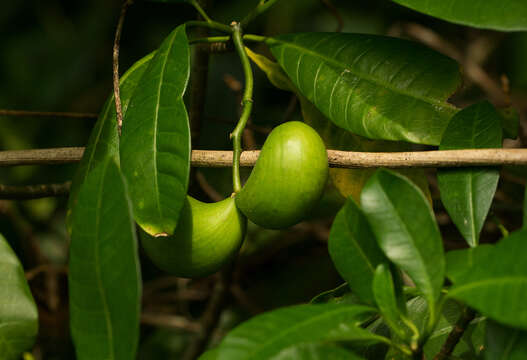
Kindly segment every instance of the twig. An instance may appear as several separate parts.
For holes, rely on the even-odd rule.
[[[330,167],[343,168],[372,168],[385,167],[389,168],[446,167],[493,166],[508,165],[527,166],[527,149],[466,149],[464,150],[440,150],[408,152],[360,152],[332,150],[327,150]],[[0,166],[65,164],[77,162],[81,159],[84,148],[69,147],[71,148],[59,148],[7,151],[0,151]],[[192,150],[191,165],[195,167],[232,167],[233,151],[209,150]],[[250,167],[255,165],[259,155],[260,150],[243,151],[240,156],[240,166]]]
[[[88,113],[66,112],[54,112],[34,111],[18,110],[14,110],[0,109],[0,116],[25,117],[53,117],[74,118],[78,118],[95,119],[99,116],[95,113]]]
[[[342,17],[338,10],[335,6],[331,1],[332,0],[321,0],[322,2],[328,9],[336,19],[337,21],[337,26],[335,31],[337,32],[341,32],[343,28],[344,24],[343,18]]]
[[[13,186],[0,184],[0,199],[15,199],[20,200],[35,199],[47,197],[51,197],[64,196],[68,194],[72,183],[69,181],[61,184],[46,184],[22,186]]]
[[[143,313],[141,316],[141,323],[147,325],[158,326],[167,328],[180,329],[186,330],[190,332],[194,332],[199,333],[201,330],[201,325],[197,323],[189,321],[185,317],[165,314],[149,313]]]
[[[230,265],[220,272],[220,278],[216,283],[211,297],[208,303],[201,320],[202,329],[193,340],[185,352],[182,360],[192,360],[198,357],[206,347],[212,333],[216,327],[220,317],[228,298],[234,265],[231,263]]]
[[[113,47],[113,82],[114,98],[116,110],[118,129],[119,136],[121,133],[122,123],[123,119],[121,101],[120,96],[119,73],[119,51],[121,35],[124,22],[125,15],[128,8],[133,2],[133,0],[124,0],[122,7],[115,34],[114,42]]]
[[[458,343],[461,339],[466,329],[472,320],[475,318],[476,314],[473,310],[467,307],[464,310],[462,314],[449,334],[439,353],[434,357],[434,360],[444,360],[449,359],[451,354]]]
[[[67,266],[60,266],[49,264],[42,264],[30,270],[25,273],[25,276],[28,281],[30,281],[36,277],[38,275],[42,273],[47,273],[58,274],[62,273],[65,274],[69,271]]]

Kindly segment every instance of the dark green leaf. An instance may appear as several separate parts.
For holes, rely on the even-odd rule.
[[[524,258],[527,251],[527,231],[523,230],[512,234],[495,245],[489,245],[485,248],[472,250],[470,255],[462,255],[461,251],[456,252],[456,257],[465,257],[472,260],[466,263],[464,271],[456,271],[448,275],[455,285],[448,291],[448,296],[458,299],[486,316],[506,325],[527,329],[527,308],[524,303],[527,296],[527,263]]]
[[[516,139],[518,135],[520,117],[518,111],[512,107],[508,107],[506,108],[497,109],[497,110],[501,116],[501,123],[503,131],[503,136],[512,139]]]
[[[344,280],[346,280],[354,293],[364,302],[374,304],[374,299],[372,291],[372,283],[376,267],[387,260],[377,244],[375,237],[366,218],[353,199],[350,198],[336,216],[331,229],[328,244],[329,253],[334,263],[336,268]]]
[[[524,193],[523,206],[522,227],[523,229],[527,229],[527,187],[524,187]]]
[[[444,279],[445,264],[441,238],[430,203],[419,189],[405,177],[387,170],[378,170],[367,183],[361,194],[361,200],[362,208],[370,224],[380,246],[388,258],[402,270],[405,271],[424,295],[433,311],[434,305],[440,294]]]
[[[360,324],[375,312],[374,308],[356,305],[323,304],[325,305],[302,305],[283,308],[254,317],[238,326],[225,337],[218,347],[217,360],[237,360],[241,359],[260,360],[268,359],[284,349],[297,344],[309,342],[348,341],[354,341],[364,343],[371,343],[387,341],[386,338],[373,334],[361,328]]]
[[[478,167],[438,169],[438,181],[442,202],[453,221],[469,245],[473,247],[479,245],[479,236],[496,190],[499,178],[499,172],[498,168]],[[491,104],[487,102],[482,102],[463,109],[454,116],[444,133],[441,141],[440,150],[472,149],[482,148],[500,148],[502,141],[502,132],[499,115]]]
[[[470,271],[471,267],[474,266],[475,259],[492,253],[494,248],[491,244],[484,244],[473,248],[451,251],[447,253],[445,257],[446,263],[446,275],[454,284],[465,273]]]
[[[484,355],[484,360],[523,360],[527,358],[527,331],[506,327],[492,321],[488,321],[486,328],[486,341]]]
[[[99,164],[110,158],[119,164],[119,139],[117,129],[117,124],[114,97],[113,93],[107,100],[91,133],[82,158],[77,168],[75,175],[73,179],[68,202],[67,222],[70,234],[71,232],[71,213],[77,201],[78,192],[88,173],[92,170]],[[120,95],[123,115],[126,114],[130,100],[137,85],[154,54],[155,53],[151,53],[136,62],[120,79]]]
[[[406,339],[406,334],[405,330],[401,325],[401,315],[403,315],[399,307],[392,274],[387,264],[379,264],[376,269],[373,280],[373,284],[372,288],[376,303],[384,320],[399,338]]]
[[[506,1],[496,0],[471,1],[459,0],[428,1],[416,0],[393,0],[395,2],[415,10],[438,18],[456,23],[475,27],[507,31],[523,30],[527,30],[527,3],[523,0],[510,0]]]
[[[70,325],[78,359],[91,360],[95,359],[124,360],[134,359],[139,335],[139,321],[141,290],[137,244],[130,201],[127,195],[124,180],[113,160],[109,159],[96,167],[87,177],[79,192],[78,201],[73,213],[69,268]]]
[[[154,56],[139,83],[140,91],[135,92],[130,101],[129,108],[123,121],[120,151],[122,171],[129,183],[130,196],[134,207],[135,220],[149,235],[155,235],[160,233],[173,234],[176,227],[187,191],[190,165],[190,133],[187,113],[182,98],[188,82],[189,74],[189,47],[184,24],[174,30],[164,41]]]
[[[271,360],[361,360],[363,358],[341,347],[331,344],[303,344],[290,347],[283,350],[277,355],[272,357]]]
[[[343,283],[343,284],[331,290],[326,291],[319,294],[314,297],[310,302],[312,304],[324,304],[328,303],[345,304],[360,304],[361,302],[359,298],[353,293],[347,283]]]
[[[316,105],[318,109],[338,126],[359,135],[374,139],[399,140],[427,144],[438,144],[445,127],[456,109],[445,102],[460,84],[459,67],[454,61],[423,46],[404,40],[373,35],[333,33],[302,33],[285,35],[269,39],[268,44],[273,54],[300,92]]]
[[[34,301],[25,277],[24,270],[17,257],[5,239],[0,234],[0,350],[0,359],[5,360],[18,360],[24,351],[28,350],[33,345],[38,329],[38,314],[36,305]]]

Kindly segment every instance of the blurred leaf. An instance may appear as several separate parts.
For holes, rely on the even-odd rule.
[[[397,140],[426,144],[438,144],[442,133],[456,109],[445,102],[460,85],[459,65],[454,61],[419,44],[404,40],[373,35],[334,33],[302,33],[284,35],[267,40],[271,51],[297,88],[326,116],[338,126],[359,135],[374,139]]]
[[[503,131],[503,136],[507,138],[514,139],[518,137],[519,126],[520,120],[520,116],[518,112],[515,108],[511,107],[496,109],[501,116],[501,124]]]
[[[445,257],[446,263],[446,276],[454,283],[463,276],[467,272],[469,272],[474,263],[477,258],[484,257],[491,254],[494,250],[494,246],[490,244],[483,244],[473,248],[451,251],[447,252]]]
[[[499,178],[499,170],[494,167],[467,167],[459,168],[438,169],[438,183],[442,202],[455,225],[459,230],[468,244],[472,247],[479,245],[479,236],[496,190]],[[491,104],[487,102],[483,102],[468,107],[457,113],[452,119],[445,132],[441,141],[440,150],[447,150],[489,148],[500,148],[502,141],[502,132],[499,115]]]
[[[283,308],[256,316],[238,326],[227,334],[217,349],[217,360],[226,359],[230,360],[249,359],[253,360],[268,359],[283,350],[293,345],[309,342],[348,341],[354,341],[364,343],[371,343],[389,341],[385,338],[371,333],[361,328],[359,324],[375,313],[375,309],[369,307],[354,305],[323,304],[325,305],[300,305]]]
[[[397,3],[423,13],[429,15],[448,21],[473,27],[507,31],[527,30],[527,3],[523,0],[510,0],[505,2],[498,0],[470,1],[460,0],[446,0],[438,2],[434,1],[410,0],[392,0]]]
[[[184,24],[176,28],[164,41],[152,59],[138,86],[142,89],[133,94],[123,124],[120,151],[122,171],[129,183],[130,196],[134,207],[135,220],[148,234],[155,235],[160,233],[173,234],[176,227],[187,191],[190,167],[190,132],[187,112],[182,98],[189,79],[189,47]]]
[[[82,158],[78,166],[72,182],[68,203],[68,208],[66,220],[68,230],[71,234],[71,222],[72,210],[76,205],[79,190],[87,175],[99,164],[110,158],[119,163],[119,138],[117,130],[117,124],[114,97],[113,92],[106,102],[91,133]],[[130,100],[141,78],[154,54],[155,53],[151,53],[136,62],[120,79],[120,94],[123,117],[126,114]]]
[[[372,288],[376,303],[384,320],[397,335],[400,339],[407,339],[406,333],[405,329],[401,326],[401,316],[402,314],[398,304],[396,291],[395,289],[393,277],[388,265],[380,263],[377,267],[374,274]]]
[[[336,216],[331,229],[328,244],[329,253],[334,263],[336,268],[344,280],[348,282],[349,286],[356,295],[365,303],[374,304],[374,296],[372,290],[372,284],[376,267],[387,260],[376,242],[375,237],[366,218],[354,201],[350,198]]]
[[[361,360],[363,358],[341,347],[330,344],[308,344],[296,345],[283,350],[275,356],[269,359],[271,360]]]
[[[449,276],[455,285],[448,291],[448,296],[463,302],[487,316],[501,323],[512,326],[527,329],[527,312],[524,301],[527,297],[527,263],[524,258],[527,251],[527,231],[523,230],[514,233],[494,245],[489,245],[484,251],[478,248],[468,252],[472,255],[467,257],[472,261],[465,264],[466,270],[457,272]],[[462,251],[458,251],[456,256],[462,256]]]
[[[527,358],[527,331],[506,327],[493,321],[487,321],[486,332],[484,358],[486,360],[523,360]]]
[[[347,283],[343,283],[343,284],[331,290],[325,291],[319,294],[313,298],[310,302],[312,304],[324,304],[328,303],[345,304],[360,304],[360,299],[356,295],[352,293],[350,288]]]
[[[104,359],[127,360],[135,358],[139,334],[139,322],[141,291],[140,271],[137,250],[137,242],[130,203],[122,175],[113,160],[108,159],[91,171],[79,191],[78,202],[73,212],[69,270],[70,326],[78,360]]]
[[[38,329],[38,315],[37,308],[25,277],[24,270],[17,257],[5,239],[0,234],[0,337],[0,358],[3,360],[19,360],[23,352],[31,348],[34,344]]]
[[[370,179],[361,193],[362,208],[370,224],[380,246],[388,258],[411,278],[430,304],[432,318],[435,318],[434,308],[443,284],[445,265],[441,238],[431,205],[420,190],[406,178],[402,176],[387,170],[378,170]]]

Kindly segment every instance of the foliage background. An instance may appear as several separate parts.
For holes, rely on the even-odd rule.
[[[48,111],[98,112],[111,90],[112,73],[111,58],[114,32],[120,8],[120,1],[26,1],[4,0],[0,6],[0,109]],[[441,50],[449,52],[451,46],[466,59],[480,65],[498,87],[504,74],[509,79],[513,105],[520,113],[520,135],[517,140],[507,140],[505,147],[525,147],[527,136],[524,130],[527,109],[527,33],[504,33],[471,29],[424,16],[385,0],[326,1],[316,0],[290,0],[281,2],[253,25],[249,31],[268,35],[306,31],[334,31],[342,18],[342,31],[391,35],[415,39],[426,35],[421,25],[449,43],[435,41]],[[251,225],[248,240],[236,271],[232,297],[214,337],[217,341],[233,325],[254,314],[280,306],[308,301],[319,292],[332,288],[341,282],[328,256],[326,241],[332,218],[344,201],[334,189],[329,188],[313,219],[282,232],[265,230]],[[68,330],[68,311],[65,269],[68,241],[64,223],[66,197],[26,201],[0,200],[0,232],[9,240],[28,271],[43,265],[47,266],[29,281],[39,307],[40,329],[35,354],[37,359],[70,359],[74,356]],[[143,311],[164,317],[162,328],[150,318],[142,326],[140,358],[177,357],[187,344],[212,288],[214,277],[192,281],[172,278],[158,271],[142,256],[144,287]],[[238,111],[238,95],[227,86],[225,75],[241,82],[242,74],[235,53],[211,54],[203,125],[196,149],[230,149],[228,134],[234,126]],[[158,47],[163,38],[178,24],[196,17],[190,6],[137,1],[128,11],[121,43],[120,64],[121,74],[136,60]],[[95,119],[79,119],[0,116],[0,150],[10,150],[84,145]],[[289,93],[274,89],[261,72],[255,68],[256,82],[252,132],[255,147],[259,147],[269,129],[284,121],[301,119],[299,107]],[[493,242],[500,237],[499,223],[511,231],[520,227],[525,172],[522,168],[502,169],[500,185],[482,236],[482,242]],[[64,182],[72,178],[76,165],[0,168],[0,183],[15,185]],[[466,246],[441,205],[433,169],[428,172],[435,211],[447,250]],[[208,13],[220,21],[227,22],[241,18],[257,1],[222,0],[210,1]],[[464,86],[451,101],[462,107],[484,98],[500,102],[475,84],[465,66]],[[198,169],[209,185],[224,196],[230,194],[230,169]],[[204,200],[212,195],[195,180],[191,187],[193,194]],[[177,315],[182,325],[178,329],[168,326],[166,314]],[[337,8],[337,15],[331,10],[331,3]]]

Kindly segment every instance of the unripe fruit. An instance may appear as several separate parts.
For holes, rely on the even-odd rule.
[[[147,254],[155,265],[167,272],[180,277],[201,277],[209,275],[217,271],[237,254],[244,239],[247,220],[236,207],[233,197],[214,203],[203,203],[187,195],[174,236],[165,236],[151,237],[145,233],[141,233],[141,242]]]
[[[247,182],[240,192],[235,197],[236,204],[246,217],[253,222],[265,228],[278,229],[289,227],[301,221],[318,202],[323,192],[328,176],[328,166],[327,153],[323,142],[318,133],[309,126],[301,122],[291,121],[277,127],[270,133],[263,146],[255,166]]]

